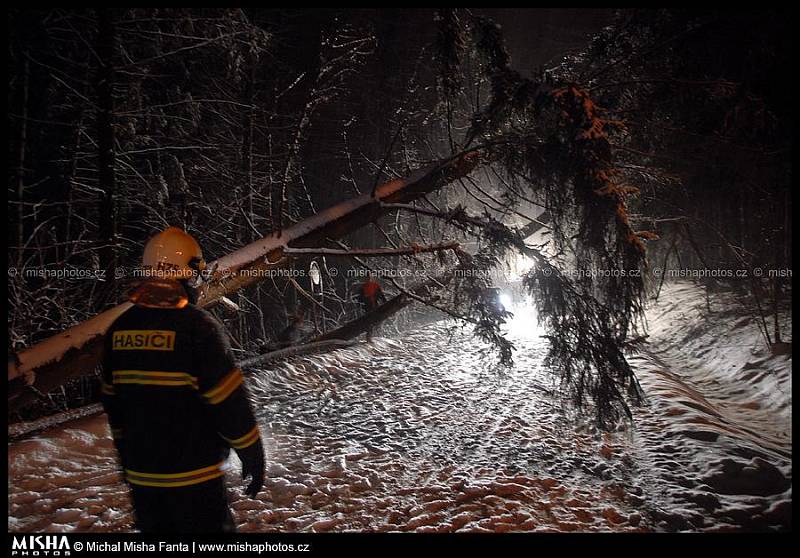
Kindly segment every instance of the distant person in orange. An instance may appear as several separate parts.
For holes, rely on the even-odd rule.
[[[375,310],[381,304],[386,302],[386,298],[380,285],[371,275],[361,286],[359,293],[359,299],[365,314]],[[372,334],[372,328],[367,329],[367,340],[371,342]]]

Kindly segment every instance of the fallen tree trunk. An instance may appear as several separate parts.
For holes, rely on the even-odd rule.
[[[123,303],[44,341],[9,358],[8,367],[8,413],[12,412],[62,384],[71,378],[91,373],[100,362],[105,332],[114,320],[131,307],[132,303]]]
[[[276,350],[243,360],[238,363],[239,368],[248,368],[268,362],[291,356],[296,356],[316,353],[322,351],[353,346],[355,342],[339,339],[331,339],[327,340],[316,341],[304,344],[286,347],[282,349]]]
[[[370,312],[349,322],[341,327],[326,333],[316,338],[315,341],[323,341],[331,339],[337,339],[348,340],[357,337],[361,334],[366,332],[371,328],[390,317],[415,301],[403,294],[394,297]]]
[[[238,361],[237,365],[243,369],[250,368],[287,357],[314,354],[353,346],[357,344],[353,339],[375,325],[389,318],[397,312],[415,301],[402,294],[394,297],[373,311],[354,320],[335,330],[319,336],[309,343],[287,347]],[[29,422],[16,423],[8,428],[9,441],[17,441],[64,423],[104,412],[101,403],[96,403]]]
[[[479,152],[471,151],[413,172],[409,177],[393,180],[376,187],[374,196],[366,193],[326,209],[279,233],[262,238],[212,263],[211,268],[215,269],[212,280],[202,294],[200,304],[206,306],[216,303],[220,297],[261,281],[269,272],[279,266],[285,258],[284,248],[318,248],[326,239],[338,239],[374,221],[389,211],[381,206],[386,203],[408,203],[436,190],[449,183],[470,173],[479,164]]]
[[[324,350],[348,347],[355,344],[352,340],[364,333],[376,325],[386,320],[416,300],[404,294],[400,294],[390,299],[375,309],[355,319],[336,329],[314,338],[311,342],[300,345],[291,346],[239,361],[239,367],[244,368],[290,356],[314,353]]]
[[[415,244],[409,247],[391,248],[359,249],[352,249],[348,250],[327,248],[286,248],[283,253],[290,256],[351,256],[372,257],[377,256],[379,257],[393,255],[411,255],[456,249],[460,247],[459,242],[445,242],[445,243],[423,246]]]
[[[480,152],[470,151],[438,162],[416,171],[407,177],[390,181],[375,188],[374,193],[366,193],[328,208],[282,231],[262,238],[211,263],[214,273],[200,294],[198,304],[207,307],[217,303],[224,296],[265,279],[270,271],[283,266],[288,258],[284,253],[285,248],[307,248],[319,246],[327,239],[340,238],[380,217],[388,211],[381,204],[409,203],[469,173],[480,163]],[[15,389],[9,390],[8,401],[8,413],[13,412],[36,398],[38,393],[46,393],[74,377],[92,373],[99,364],[105,332],[114,320],[131,307],[130,303],[123,303],[44,341],[22,351],[8,360],[8,381],[14,380]]]
[[[54,415],[43,417],[34,421],[14,423],[8,426],[8,442],[13,442],[25,439],[45,431],[65,424],[74,421],[87,418],[105,412],[101,403],[95,403],[89,405],[65,411]]]

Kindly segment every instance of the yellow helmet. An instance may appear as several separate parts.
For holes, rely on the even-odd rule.
[[[170,227],[154,236],[145,245],[142,264],[146,275],[153,277],[178,280],[194,278],[199,272],[204,270],[206,266],[200,246],[194,238],[178,227]]]

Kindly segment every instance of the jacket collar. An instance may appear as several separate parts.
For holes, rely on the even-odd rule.
[[[189,302],[187,294],[183,286],[177,281],[165,279],[149,279],[136,286],[129,296],[129,300],[139,306],[155,308],[168,308],[179,309],[185,307]]]

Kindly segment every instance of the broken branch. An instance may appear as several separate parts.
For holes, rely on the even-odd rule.
[[[310,255],[317,256],[321,255],[332,256],[365,256],[408,255],[422,253],[426,253],[459,248],[460,246],[458,242],[453,241],[449,242],[424,246],[413,244],[409,247],[393,248],[355,249],[342,250],[327,248],[286,248],[283,253],[287,255]]]

